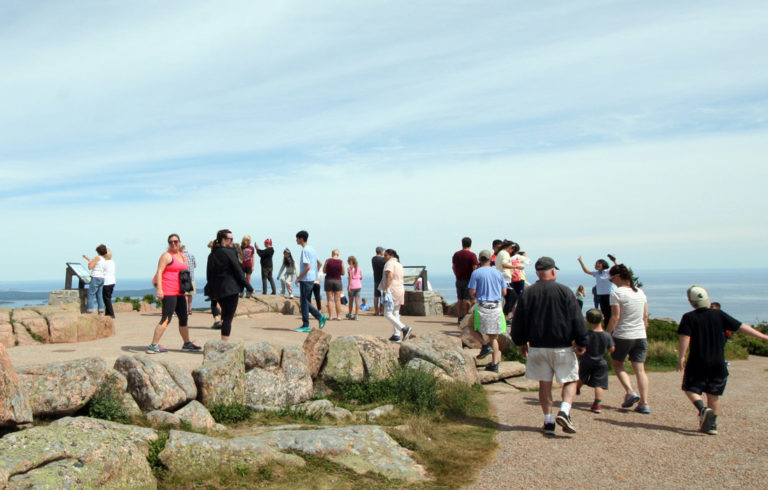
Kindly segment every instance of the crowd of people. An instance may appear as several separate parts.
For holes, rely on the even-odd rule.
[[[648,302],[631,269],[608,254],[613,266],[599,258],[591,271],[580,256],[576,259],[584,272],[596,278],[593,293],[595,307],[582,316],[585,288],[581,285],[575,292],[556,281],[559,269],[551,257],[541,257],[533,264],[538,281],[528,286],[524,269],[532,263],[518,243],[510,240],[493,240],[492,249],[474,254],[470,237],[464,237],[452,260],[457,298],[456,309],[459,325],[470,314],[475,338],[483,345],[477,359],[493,356],[485,370],[498,372],[501,358],[498,336],[508,333],[526,359],[526,377],[539,382],[539,400],[544,416],[543,432],[553,435],[557,424],[567,433],[577,433],[570,414],[574,398],[584,385],[595,390],[591,411],[600,413],[609,375],[606,353],[610,356],[613,371],[624,391],[621,408],[650,415],[649,380],[644,367],[647,355]],[[698,412],[701,432],[717,434],[717,417],[728,374],[723,352],[725,341],[735,331],[767,341],[767,335],[730,317],[712,302],[703,286],[692,286],[686,293],[693,310],[682,317],[679,329],[679,371],[684,371],[682,388]],[[277,275],[283,296],[294,297],[293,285],[298,286],[302,324],[295,331],[310,333],[310,314],[322,329],[328,320],[342,321],[342,299],[346,290],[347,310],[345,319],[356,320],[361,309],[370,308],[361,297],[363,273],[355,256],[342,260],[338,249],[332,249],[331,256],[322,263],[309,241],[308,231],[296,232],[296,243],[301,249],[297,262],[287,246]],[[248,234],[237,244],[231,231],[223,228],[209,244],[204,293],[210,299],[214,323],[224,341],[229,340],[239,298],[254,294],[250,280],[256,255],[260,260],[263,294],[277,295],[272,272],[274,251],[271,238],[264,239],[264,249],[252,245]],[[195,289],[195,257],[186,250],[177,234],[170,234],[152,281],[161,304],[161,317],[146,352],[153,354],[168,352],[159,343],[174,314],[177,315],[183,351],[198,352],[201,348],[190,340],[187,322]],[[385,317],[392,325],[391,342],[405,342],[414,332],[400,319],[400,309],[405,301],[404,272],[396,250],[377,247],[371,261],[374,280],[372,314]],[[115,283],[115,267],[111,251],[101,243],[92,259],[83,254],[91,271],[87,304],[88,312],[115,316],[110,300]],[[554,415],[553,379],[562,384],[560,406]],[[633,369],[637,390],[624,366],[627,358]],[[322,313],[320,286],[325,292],[327,314]],[[317,308],[310,302],[314,295]]]

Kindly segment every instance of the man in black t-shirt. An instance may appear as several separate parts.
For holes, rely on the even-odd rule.
[[[378,316],[383,315],[383,310],[380,306],[380,298],[381,292],[378,288],[383,276],[383,270],[387,260],[383,255],[384,251],[383,247],[379,246],[375,248],[376,254],[371,260],[374,280],[374,314]]]
[[[720,400],[726,385],[728,373],[724,356],[725,331],[738,332],[768,341],[768,336],[747,325],[740,322],[721,310],[711,309],[707,291],[702,286],[691,286],[687,292],[688,301],[695,309],[683,315],[678,330],[680,338],[678,351],[679,357],[677,371],[684,370],[682,388],[699,413],[699,431],[712,435],[718,434],[716,421],[720,406]],[[707,403],[705,407],[702,398],[702,392],[707,394]],[[690,347],[688,361],[684,364],[685,354]]]

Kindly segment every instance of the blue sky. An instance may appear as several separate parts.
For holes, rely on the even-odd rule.
[[[472,236],[476,252],[498,237],[516,240],[534,257],[551,254],[565,269],[576,269],[579,253],[590,262],[611,251],[636,269],[743,267],[765,264],[768,164],[768,5],[764,2],[620,2],[421,1],[73,2],[0,2],[0,206],[5,238],[0,245],[3,280],[57,279],[64,266],[104,242],[113,249],[120,277],[151,277],[168,234],[175,231],[203,263],[208,242],[220,227],[296,250],[295,232],[304,228],[323,258],[333,249],[367,259],[377,244],[397,249],[404,263],[426,265],[433,274],[447,273],[462,236]]]

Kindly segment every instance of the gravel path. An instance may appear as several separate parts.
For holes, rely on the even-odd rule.
[[[765,414],[768,397],[768,358],[752,356],[748,361],[731,362],[730,375],[718,421],[719,435],[710,436],[697,432],[698,420],[695,410],[680,388],[681,372],[649,373],[651,415],[644,415],[619,408],[624,393],[615,377],[610,378],[601,415],[589,412],[594,391],[584,390],[577,398],[571,415],[579,433],[569,436],[559,426],[555,437],[544,436],[540,431],[543,419],[536,392],[488,393],[499,424],[497,439],[499,446],[493,462],[479,474],[476,482],[467,488],[477,489],[526,488],[589,488],[615,486],[626,488],[678,488],[689,487],[768,488],[768,419]],[[559,405],[559,393],[555,390],[555,408]]]

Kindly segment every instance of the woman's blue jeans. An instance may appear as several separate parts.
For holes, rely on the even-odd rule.
[[[98,278],[92,277],[89,286],[87,300],[87,310],[89,313],[94,311],[94,307],[98,304],[98,311],[104,311],[104,302],[102,293],[104,282],[104,278]]]

